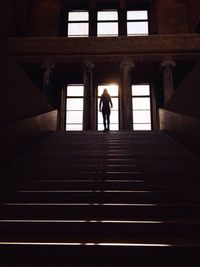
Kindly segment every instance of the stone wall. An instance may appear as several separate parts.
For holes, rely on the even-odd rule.
[[[20,67],[9,55],[4,47],[0,45],[0,59],[1,57],[0,66],[0,74],[1,72],[0,81],[0,90],[1,94],[0,101],[0,125],[10,122],[23,119],[41,114],[53,110],[46,98],[38,89],[28,77]]]
[[[8,36],[13,35],[11,34],[12,28],[12,0],[9,0],[5,1],[1,1],[0,16],[0,42],[6,42]]]
[[[189,26],[190,32],[195,32],[195,29],[198,23],[200,23],[200,4],[199,0],[194,0],[190,1],[186,1],[188,2],[188,10]]]
[[[60,1],[56,0],[34,0],[33,2],[32,0],[31,20],[31,24],[30,35],[33,36],[58,36],[59,34],[60,13]]]
[[[200,118],[200,110],[199,106],[200,92],[199,88],[200,80],[200,62],[198,62],[182,82],[176,90],[174,95],[165,106],[166,109],[171,111],[185,115],[192,116],[198,118]]]
[[[188,116],[162,109],[159,110],[160,122],[160,130],[166,131],[167,133],[171,135],[192,150],[200,154],[200,140],[199,136],[200,132],[200,119],[192,116]]]
[[[172,34],[187,33],[188,31],[187,10],[186,1],[184,0],[156,0],[157,12],[157,16],[158,34]]]

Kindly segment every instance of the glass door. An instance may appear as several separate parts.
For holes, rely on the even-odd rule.
[[[110,130],[119,130],[119,89],[117,84],[105,84],[103,85],[99,85],[98,88],[98,99],[97,103],[98,107],[97,125],[97,129],[100,131],[104,130],[102,113],[100,111],[99,113],[99,108],[100,98],[103,93],[104,89],[107,89],[111,97],[113,105],[113,108],[111,109],[110,122]]]

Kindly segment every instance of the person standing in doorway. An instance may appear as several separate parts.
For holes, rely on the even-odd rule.
[[[103,94],[101,96],[99,106],[99,111],[102,112],[104,128],[104,132],[110,130],[110,115],[111,109],[113,106],[112,102],[111,97],[108,92],[107,89],[104,89]]]

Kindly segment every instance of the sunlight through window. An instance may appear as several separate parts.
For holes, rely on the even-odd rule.
[[[150,93],[150,86],[147,84],[143,84],[145,85],[132,85],[132,97],[133,117],[133,130],[151,130],[151,112]]]
[[[102,114],[103,113],[99,112],[99,106],[100,98],[102,94],[104,89],[106,88],[111,97],[113,105],[113,108],[111,109],[110,122],[110,130],[119,130],[119,106],[118,101],[119,103],[118,96],[118,85],[114,84],[107,84],[103,85],[99,85],[98,88],[98,104],[97,102],[98,108],[98,130],[103,130],[104,128],[103,123],[103,119]]]
[[[148,14],[146,10],[137,10],[133,11],[127,11],[127,34],[128,36],[143,35],[148,35],[149,31],[148,27]]]
[[[83,11],[72,11],[68,13],[68,37],[88,37],[89,35],[89,12]]]
[[[84,86],[82,85],[68,85],[66,91],[66,131],[81,131],[83,128],[83,104]]]
[[[118,12],[116,11],[98,11],[97,18],[97,36],[101,37],[105,36],[118,36]]]

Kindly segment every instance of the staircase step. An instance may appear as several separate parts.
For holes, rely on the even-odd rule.
[[[122,190],[104,190],[98,189],[97,191],[93,190],[30,190],[24,190],[5,192],[5,196],[2,200],[6,202],[12,197],[12,202],[33,203],[43,203],[41,202],[50,203],[62,203],[69,202],[72,200],[76,202],[78,201],[82,202],[93,203],[95,202],[100,203],[108,203],[112,202],[121,203],[156,203],[154,204],[163,203],[200,203],[200,196],[199,191],[192,191],[192,195],[190,191],[152,191]]]
[[[145,242],[162,242],[166,243],[177,242],[184,242],[191,240],[198,242],[200,235],[199,229],[200,225],[200,220],[196,221],[189,220],[187,221],[182,220],[176,221],[154,221],[150,220],[142,221],[137,220],[133,221],[107,220],[86,220],[86,218],[81,220],[44,220],[26,219],[22,220],[18,219],[14,220],[0,220],[0,241],[10,241],[14,240],[19,242],[26,241],[35,240],[48,242],[49,240],[59,242],[64,242],[67,240],[72,242],[72,239],[88,239],[88,242],[96,242],[95,240],[99,240],[98,242],[132,242],[134,241],[141,242],[141,238]]]
[[[155,264],[167,263],[171,263],[173,258],[173,263],[183,263],[181,264],[199,263],[199,245],[182,244],[178,245],[170,244],[147,244],[143,243],[125,244],[101,243],[97,244],[93,243],[89,244],[69,243],[52,243],[22,242],[23,243],[8,242],[2,243],[0,245],[0,254],[1,260],[12,258],[12,260],[26,260],[33,261],[41,260],[57,262],[57,263],[62,262],[84,263],[86,262],[91,263],[95,262],[96,263],[102,262],[103,263],[113,263],[113,258],[115,262],[125,263],[139,263],[146,264],[150,261]]]
[[[9,203],[0,206],[0,219],[28,219],[26,218],[34,219],[76,219],[97,220],[155,220],[162,221],[167,219],[190,219],[188,218],[199,219],[200,217],[200,206],[191,204],[192,205],[186,204],[181,205],[175,204],[170,205],[148,204],[135,204],[121,205],[116,202],[113,204],[103,204],[91,202],[67,203],[52,203],[48,202],[44,203],[33,203]]]
[[[141,131],[133,133],[121,132],[112,132],[108,134],[97,132],[55,132],[35,146],[5,172],[1,182],[0,213],[0,267],[38,267],[42,266],[55,267],[65,266],[72,267],[166,267],[200,267],[200,181],[199,157],[193,155],[185,148],[176,142],[170,137],[160,132],[146,132]]]

